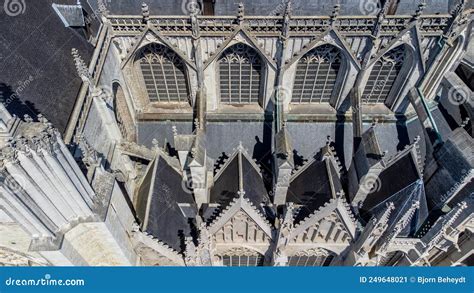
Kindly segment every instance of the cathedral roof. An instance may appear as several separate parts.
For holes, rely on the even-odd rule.
[[[406,152],[397,158],[393,159],[391,163],[380,173],[371,193],[368,194],[363,204],[362,210],[366,212],[371,210],[378,205],[407,187],[418,181],[421,177],[417,164],[411,152]]]
[[[183,183],[181,174],[169,164],[164,153],[156,157],[150,164],[146,173],[140,185],[136,203],[137,216],[142,221],[142,230],[152,235],[165,243],[175,250],[180,251],[185,237],[189,236],[191,232],[191,217],[185,217],[186,209],[195,209],[195,205],[191,193]]]
[[[214,217],[219,211],[224,209],[235,199],[239,197],[239,192],[244,192],[243,197],[249,200],[256,209],[269,219],[273,218],[273,213],[269,207],[263,207],[262,202],[266,205],[271,204],[260,170],[256,164],[249,156],[243,147],[240,145],[233,154],[222,167],[216,175],[214,179],[214,184],[210,191],[210,204],[218,205],[217,210],[213,213]],[[212,220],[211,214],[206,220]]]
[[[65,128],[75,103],[76,97],[82,82],[77,75],[75,66],[71,56],[71,48],[77,48],[88,64],[93,48],[80,29],[70,27],[66,28],[52,8],[52,0],[46,1],[32,1],[28,3],[24,13],[14,17],[0,17],[0,25],[2,29],[0,48],[5,55],[0,60],[0,95],[8,110],[19,117],[27,114],[35,118],[37,114],[41,113],[52,122],[54,126],[62,132]],[[62,4],[75,4],[77,1],[61,1]]]
[[[287,202],[291,202],[300,207],[295,213],[294,224],[298,223],[332,199],[336,198],[336,194],[342,190],[342,186],[340,181],[338,172],[335,169],[331,160],[325,158],[324,160],[314,159],[306,164],[306,165],[292,176],[286,199]]]

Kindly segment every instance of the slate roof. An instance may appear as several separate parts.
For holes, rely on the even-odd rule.
[[[335,197],[336,193],[342,190],[342,185],[335,169],[330,161],[331,160],[319,160],[315,159],[312,161],[307,163],[300,172],[295,173],[291,180],[286,199],[286,202],[292,202],[296,205],[302,206],[295,212],[294,222],[296,224],[303,220],[312,213],[331,199]]]
[[[153,15],[183,15],[187,14],[186,8],[186,4],[189,0],[149,0],[145,1],[127,0],[115,0],[111,1],[103,1],[107,9],[111,15],[141,15],[141,6],[143,2],[149,6],[150,14]],[[86,0],[94,10],[97,10],[97,0]]]
[[[292,14],[299,16],[311,16],[315,15],[320,16],[331,15],[336,4],[340,4],[340,15],[376,15],[380,9],[383,1],[375,0],[371,1],[349,0],[291,0]],[[286,0],[261,0],[257,1],[247,0],[236,1],[226,0],[215,0],[214,11],[214,15],[236,15],[238,10],[238,5],[241,1],[245,7],[245,15],[282,15],[286,5]],[[152,15],[184,15],[188,14],[187,5],[192,0],[148,0],[146,2]],[[112,1],[104,1],[110,14],[121,15],[127,15],[140,14],[142,1],[128,0],[116,0]],[[438,0],[428,0],[425,10],[425,14],[447,13],[454,7],[452,1]],[[410,0],[400,0],[395,13],[399,14],[412,15],[418,9],[418,3]],[[97,0],[87,0],[95,10],[97,7]],[[203,0],[198,0],[202,7]]]
[[[162,156],[158,156],[155,160],[150,163],[148,170],[142,181],[137,198],[137,215],[142,223],[142,230],[156,237],[174,249],[180,252],[183,248],[184,238],[191,235],[193,224],[193,219],[185,217],[178,204],[183,203],[190,204],[192,209],[194,206],[194,201],[190,192],[186,190],[185,185],[183,185],[181,174],[174,169]]]
[[[419,202],[419,206],[416,211],[410,222],[398,236],[401,237],[409,237],[414,236],[428,217],[428,210],[424,186],[422,180],[417,180],[389,197],[382,202],[381,202],[370,211],[370,215],[377,215],[383,213],[386,208],[385,203],[389,202],[393,202],[394,206],[394,210],[388,223],[389,227],[388,231],[404,216],[414,201]]]
[[[65,5],[53,3],[52,7],[53,7],[62,21],[66,27],[73,26],[83,26],[85,25],[84,16],[83,12],[82,5]]]
[[[239,197],[238,191],[242,188],[245,193],[243,198],[247,198],[262,214],[267,216],[267,219],[272,220],[274,212],[271,209],[262,207],[262,202],[267,205],[271,203],[269,196],[264,184],[264,181],[259,170],[250,161],[251,159],[243,151],[239,149],[228,159],[228,161],[216,175],[214,185],[210,192],[210,204],[218,204],[218,208],[213,211],[212,215],[208,212],[204,215],[205,220],[209,223],[224,209],[230,204],[233,199]]]
[[[24,13],[14,17],[9,16],[2,12],[0,14],[0,26],[2,30],[0,37],[0,92],[2,96],[1,100],[6,103],[6,107],[11,113],[21,117],[25,114],[35,117],[40,112],[47,118],[62,132],[65,128],[73,108],[81,83],[76,71],[71,54],[71,48],[77,48],[87,64],[88,63],[93,49],[80,30],[72,28],[66,28],[52,7],[53,0],[27,1]],[[54,1],[55,3],[68,4],[75,4],[76,0]],[[12,99],[15,93],[19,99]]]
[[[368,194],[364,202],[361,211],[361,215],[368,220],[368,215],[372,209],[407,187],[420,179],[420,176],[417,170],[416,162],[413,159],[411,152],[407,152],[403,156],[397,159],[394,163],[390,165],[382,171],[378,178],[378,180],[375,184],[374,190]]]

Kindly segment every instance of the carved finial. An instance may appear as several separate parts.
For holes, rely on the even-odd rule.
[[[418,6],[418,10],[417,8],[414,18],[415,19],[419,19],[423,11],[426,6],[426,4],[425,0],[422,0]]]
[[[41,114],[38,114],[37,117],[38,121],[45,124],[48,124],[49,120],[48,122],[48,119]]]
[[[326,140],[326,145],[330,145],[332,141],[332,139],[330,135],[327,135],[326,139],[327,141]]]
[[[198,118],[196,118],[195,117],[194,122],[195,129],[199,129],[200,128],[200,124]]]
[[[197,150],[198,151],[196,147],[192,147],[191,150],[191,155],[194,159],[195,158],[197,154]]]
[[[239,151],[243,151],[244,149],[242,142],[243,141],[239,141],[238,149]]]
[[[30,115],[26,114],[24,114],[24,121],[28,123],[29,123],[33,122],[33,120]]]
[[[238,18],[237,16],[239,23],[240,26],[243,22],[244,16],[245,13],[244,12],[244,4],[241,2],[240,1],[238,8]]]
[[[462,129],[463,128],[469,123],[470,119],[469,117],[466,117],[461,124]]]
[[[155,138],[151,140],[153,141],[152,142],[153,148],[155,148],[155,149],[159,147],[159,141]]]
[[[343,198],[345,194],[343,190],[342,189],[336,192],[336,196],[339,198]]]
[[[177,127],[174,125],[173,124],[172,129],[173,135],[176,136],[178,135]]]
[[[142,11],[143,21],[144,23],[148,23],[150,14],[149,12],[149,8],[147,4],[144,2],[143,1],[141,9]]]
[[[240,190],[236,193],[238,194],[240,198],[243,198],[244,194],[245,196],[245,191],[244,190]]]

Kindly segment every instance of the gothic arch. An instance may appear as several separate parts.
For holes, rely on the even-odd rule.
[[[374,61],[367,79],[362,96],[362,102],[366,104],[381,104],[383,103],[390,107],[394,104],[405,86],[414,67],[414,50],[407,44],[401,44],[391,49]]]
[[[337,254],[329,250],[321,248],[317,248],[315,249],[310,249],[297,252],[288,257],[288,266],[328,266]]]
[[[142,47],[138,50],[135,58],[134,67],[138,74],[140,82],[145,90],[149,102],[170,103],[190,103],[190,85],[187,66],[184,60],[172,49],[162,44],[152,42]]]
[[[263,90],[265,80],[266,64],[257,50],[243,43],[237,43],[225,49],[217,60],[217,69],[219,101],[220,104],[262,104]]]
[[[130,110],[127,104],[126,98],[123,90],[121,86],[118,82],[114,82],[112,86],[113,92],[113,104],[114,116],[117,124],[121,133],[123,139],[127,141],[136,141],[136,135],[135,128],[132,115]]]
[[[312,49],[303,55],[298,61],[296,68],[293,85],[293,89],[291,103],[296,104],[327,103],[336,100],[341,88],[336,86],[336,84],[341,84],[344,78],[347,67],[345,55],[340,48],[330,44],[322,44]]]
[[[265,256],[257,250],[242,246],[234,247],[218,253],[216,254],[222,263],[223,266],[264,266]]]

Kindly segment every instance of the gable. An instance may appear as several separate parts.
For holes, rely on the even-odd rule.
[[[271,240],[265,231],[242,209],[241,209],[236,213],[221,227],[215,232],[213,236],[216,243],[257,243],[268,244]]]
[[[322,243],[349,243],[352,237],[345,227],[344,223],[335,209],[329,215],[323,217],[296,235],[292,235],[292,240],[291,238],[290,243],[311,243],[315,242]]]

